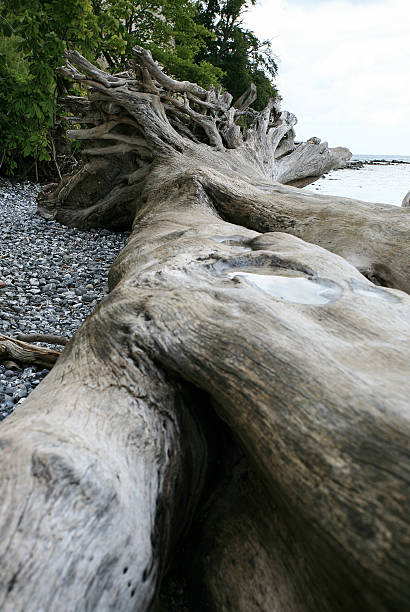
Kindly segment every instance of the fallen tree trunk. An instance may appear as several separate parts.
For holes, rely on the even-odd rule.
[[[100,313],[116,339],[100,335],[96,326],[99,315],[84,326],[40,386],[24,404],[24,410],[18,410],[2,425],[0,437],[1,469],[0,609],[5,610],[112,610],[149,609],[156,597],[158,584],[167,563],[167,549],[171,549],[189,521],[201,490],[206,461],[206,446],[186,404],[195,404],[195,396],[171,376],[161,372],[136,344],[130,345],[124,319],[118,320],[108,304]]]
[[[43,213],[71,223],[115,225],[134,216],[132,235],[110,272],[110,292],[69,343],[51,373],[17,412],[6,420],[0,430],[1,473],[0,607],[5,610],[72,609],[150,610],[154,606],[163,573],[172,560],[177,540],[188,529],[203,494],[194,523],[199,543],[192,568],[208,608],[215,610],[403,610],[409,597],[409,412],[410,297],[402,291],[374,285],[358,269],[373,266],[383,284],[408,288],[406,233],[410,226],[408,210],[307,194],[271,181],[275,171],[274,153],[285,126],[276,124],[273,102],[260,114],[248,111],[253,123],[246,131],[235,122],[245,110],[234,108],[228,95],[167,78],[142,49],[135,49],[141,66],[135,75],[108,76],[75,53],[68,53],[70,76],[90,86],[90,108],[106,127],[88,127],[85,137],[95,141],[94,180],[88,165],[40,205]],[[125,148],[122,168],[113,141],[102,142],[108,123],[121,143],[138,140],[139,170],[126,174],[135,162]],[[92,207],[62,199],[61,193],[70,184],[91,194],[93,181],[99,191]],[[213,443],[223,421],[232,433],[224,449]],[[112,172],[124,172],[123,186],[113,194],[108,182]],[[224,472],[209,468],[209,457],[218,451]],[[109,174],[101,192],[96,182],[104,166]],[[383,276],[376,266],[385,261],[390,273]],[[208,418],[215,412],[219,420],[210,427]]]

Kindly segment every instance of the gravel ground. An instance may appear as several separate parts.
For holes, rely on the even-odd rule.
[[[13,337],[17,334],[41,333],[56,334],[70,337],[107,292],[107,277],[110,266],[126,242],[129,233],[116,233],[106,230],[92,230],[87,232],[68,228],[54,221],[47,221],[36,214],[35,200],[40,187],[30,182],[14,185],[0,178],[0,333]],[[17,370],[8,370],[0,364],[0,421],[10,414],[17,404],[22,403],[49,371],[31,366]]]

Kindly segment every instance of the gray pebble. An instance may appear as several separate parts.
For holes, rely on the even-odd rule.
[[[85,302],[91,302],[97,297],[96,294],[87,293],[82,295],[82,301]]]
[[[16,402],[17,399],[17,401],[23,398],[27,397],[28,393],[26,388],[19,388],[21,389],[17,389],[13,394],[13,398]]]

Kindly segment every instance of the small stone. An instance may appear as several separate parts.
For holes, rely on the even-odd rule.
[[[91,302],[97,297],[95,294],[87,293],[83,295],[82,296],[82,301],[87,303]]]
[[[28,394],[26,388],[21,388],[14,392],[13,397],[14,400],[17,401],[23,398],[27,397]]]

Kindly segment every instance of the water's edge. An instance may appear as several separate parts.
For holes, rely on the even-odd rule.
[[[376,156],[355,154],[346,168],[333,171],[303,189],[314,192],[363,200],[370,202],[376,202],[400,206],[404,197],[410,189],[410,156],[392,156],[384,155]]]

